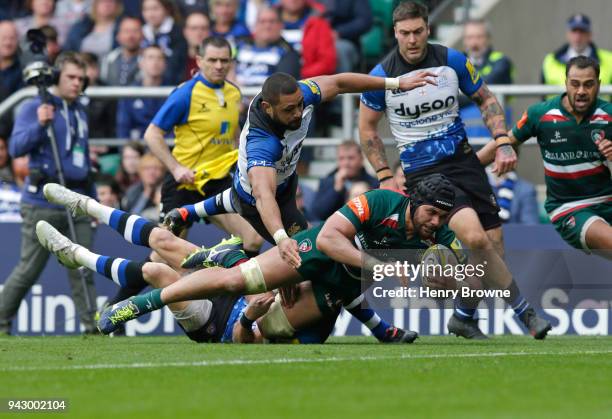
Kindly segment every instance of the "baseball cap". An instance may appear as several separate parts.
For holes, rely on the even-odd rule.
[[[588,16],[581,14],[575,14],[570,17],[567,22],[567,26],[569,30],[582,30],[587,32],[591,32],[591,22]]]

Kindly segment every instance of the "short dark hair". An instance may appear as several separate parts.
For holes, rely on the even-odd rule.
[[[82,52],[81,54],[80,52],[80,57],[85,63],[88,67],[99,67],[99,60],[97,55],[90,52]]]
[[[55,62],[55,67],[62,71],[67,63],[73,64],[79,67],[85,71],[87,66],[85,62],[79,53],[72,51],[67,51],[61,53],[57,58]]]
[[[210,36],[203,41],[198,47],[197,52],[199,56],[204,57],[206,49],[209,45],[214,47],[221,48],[227,48],[230,54],[230,58],[232,55],[232,49],[231,45],[224,37],[218,36]]]
[[[582,56],[578,56],[569,60],[566,66],[566,79],[568,75],[571,67],[577,67],[580,69],[593,68],[596,74],[597,79],[599,79],[600,71],[600,65],[596,60],[591,57]]]
[[[289,74],[281,72],[277,72],[268,77],[264,83],[262,89],[262,99],[267,102],[273,105],[278,104],[280,95],[285,95],[295,93],[299,88],[297,80]]]
[[[109,186],[112,192],[120,198],[121,193],[121,189],[117,181],[111,176],[107,174],[97,174],[95,177],[95,182],[96,186]]]
[[[398,4],[398,6],[394,9],[392,17],[393,17],[393,25],[400,21],[408,19],[412,19],[421,18],[428,24],[428,9],[425,5],[420,2],[416,1],[405,1]]]

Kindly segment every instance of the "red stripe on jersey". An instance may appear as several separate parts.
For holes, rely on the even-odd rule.
[[[562,115],[546,114],[540,118],[540,122],[565,122],[570,120],[566,117]]]
[[[607,114],[597,114],[592,116],[591,115],[590,121],[593,122],[601,121],[612,122],[612,116],[611,116]]]
[[[557,214],[553,217],[551,218],[551,222],[555,222],[560,218],[568,214],[583,208],[589,207],[590,206],[599,205],[603,203],[612,201],[612,198],[606,201],[602,202],[594,203],[590,203],[579,205],[575,207],[570,208]]]
[[[604,172],[607,170],[606,166],[602,165],[594,168],[568,173],[551,171],[551,170],[545,168],[545,175],[553,178],[562,179],[576,179]]]

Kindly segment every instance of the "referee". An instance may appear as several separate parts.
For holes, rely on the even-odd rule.
[[[190,80],[180,85],[173,91],[146,130],[144,137],[150,149],[164,164],[169,170],[163,182],[161,196],[162,207],[160,217],[161,222],[170,210],[201,201],[206,197],[213,196],[232,186],[231,172],[238,159],[238,151],[235,146],[235,136],[238,123],[241,94],[238,87],[226,80],[231,64],[231,46],[224,38],[215,36],[205,39],[198,49],[197,62],[200,71]],[[242,238],[247,252],[256,254],[263,241],[248,223],[237,214],[224,214],[210,218],[214,223],[226,231]],[[164,139],[165,134],[173,128],[175,133],[175,147],[171,152]]]

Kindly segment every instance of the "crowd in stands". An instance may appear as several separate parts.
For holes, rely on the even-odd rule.
[[[45,36],[47,59],[51,65],[61,51],[79,51],[87,63],[89,86],[175,86],[191,78],[197,71],[197,47],[207,36],[216,35],[226,37],[232,44],[235,62],[230,79],[242,87],[260,86],[271,73],[281,71],[303,78],[348,71],[366,70],[362,55],[362,37],[375,26],[373,5],[377,0],[90,0],[5,0],[0,11],[0,102],[24,86],[21,73],[25,66],[42,57],[30,51],[26,38],[28,29],[39,28]],[[123,147],[91,146],[91,159],[97,169],[98,196],[105,204],[147,215],[155,221],[164,169],[162,164],[143,147],[143,133],[164,99],[140,98],[113,100],[93,99],[83,96],[79,99],[89,114],[89,138],[120,138],[128,141]],[[355,193],[377,186],[373,178],[365,172],[361,150],[355,142],[345,142],[338,149],[338,168],[322,178],[317,192],[302,184],[300,193],[306,213],[311,221],[325,219]],[[612,53],[599,48],[593,43],[590,19],[584,15],[574,15],[567,22],[567,44],[545,57],[542,68],[542,82],[552,84],[562,83],[565,62],[576,55],[590,55],[600,60],[603,84],[612,83]],[[513,83],[514,72],[511,60],[492,46],[490,29],[485,21],[470,21],[464,26],[464,51],[488,84]],[[27,162],[10,158],[7,151],[13,116],[0,117],[0,221],[11,221],[19,218],[19,186],[27,172]],[[466,97],[461,103],[461,113],[470,136],[484,136],[481,115]],[[491,180],[498,191],[518,188],[525,192],[511,196],[527,196],[535,201],[535,191],[511,173],[509,178]],[[533,222],[531,215],[523,221],[509,216],[510,221]],[[517,203],[509,202],[508,213],[518,214],[509,208]],[[244,109],[251,98],[244,97]],[[311,207],[312,201],[325,204]],[[398,2],[387,2],[391,8]]]

